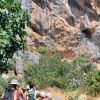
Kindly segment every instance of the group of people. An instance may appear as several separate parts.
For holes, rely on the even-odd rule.
[[[6,87],[1,97],[1,100],[52,100],[52,98],[50,94],[51,93],[47,93],[43,91],[40,91],[36,90],[35,86],[33,86],[35,85],[31,83],[31,82],[27,84],[24,90],[22,89],[21,88],[19,83],[18,80],[14,79],[12,80],[11,80],[10,84]]]

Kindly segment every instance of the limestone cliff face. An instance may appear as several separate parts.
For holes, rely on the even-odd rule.
[[[75,55],[84,55],[91,59],[98,58],[100,57],[99,49],[100,45],[99,41],[100,31],[99,21],[100,13],[99,8],[100,10],[100,0],[32,0],[31,2],[32,6],[31,9],[32,11],[31,16],[32,16],[31,20],[32,24],[30,28],[27,27],[26,30],[28,34],[27,40],[28,46],[34,47],[41,45],[47,46],[48,47],[53,50],[59,50],[64,52],[65,51],[69,50],[74,51]]]

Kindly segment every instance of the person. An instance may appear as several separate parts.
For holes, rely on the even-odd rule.
[[[35,91],[36,91],[35,86],[31,83],[30,85],[29,83],[30,90],[29,88],[28,95],[28,100],[36,100]]]
[[[23,91],[20,86],[21,85],[18,85],[18,89],[21,100],[23,100],[24,96],[23,95]]]
[[[26,85],[26,90],[24,94],[24,100],[28,100],[28,93],[30,89],[29,85]]]
[[[11,85],[8,85],[5,89],[5,90],[2,95],[1,100],[11,100],[12,94]]]
[[[36,100],[41,100],[40,91],[36,90],[35,94],[36,96]]]
[[[47,95],[45,91],[41,91],[40,93],[41,99],[39,100],[48,100],[47,97]]]
[[[41,98],[40,94],[37,94],[36,96],[36,100],[41,100]]]
[[[13,79],[10,84],[12,85],[12,93],[13,91],[11,100],[21,100],[21,97],[19,91],[19,85],[18,80],[14,79]]]

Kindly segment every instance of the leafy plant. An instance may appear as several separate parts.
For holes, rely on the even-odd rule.
[[[7,70],[10,63],[11,63],[11,59],[13,55],[17,50],[22,49],[25,47],[25,43],[26,37],[25,39],[26,33],[23,29],[24,29],[26,24],[28,24],[29,16],[26,12],[22,11],[20,3],[16,0],[0,0],[0,73],[1,73],[6,70]]]
[[[41,53],[39,54],[47,55],[49,51],[50,50],[46,47],[40,46],[37,48],[37,52]]]
[[[69,100],[78,100],[78,96],[73,96],[75,97],[70,97]]]
[[[80,86],[80,85],[83,81],[83,73],[86,73],[80,69],[79,70],[74,62],[70,63],[66,62],[61,62],[61,57],[60,53],[57,53],[55,54],[54,55],[49,57],[47,56],[42,56],[42,57],[39,64],[38,64],[31,66],[29,66],[26,62],[26,64],[24,63],[25,80],[27,81],[31,80],[36,83],[39,88],[43,88],[47,86],[54,86],[64,89],[70,89],[74,88],[74,89]],[[77,64],[78,66],[78,63]]]
[[[39,64],[36,64],[31,66],[28,64],[24,62],[25,69],[24,70],[25,74],[25,78],[26,82],[30,81],[30,80],[35,83],[38,87],[38,88],[42,89],[49,86],[55,86],[62,89],[67,90],[76,90],[80,88],[83,92],[86,88],[86,91],[95,95],[99,94],[100,92],[100,71],[94,71],[90,68],[92,67],[91,65],[86,63],[84,59],[83,61],[84,58],[80,57],[75,59],[74,60],[73,62],[69,62],[65,61],[66,62],[61,62],[61,55],[58,53],[51,56],[42,56],[42,57]],[[77,97],[73,98],[70,100],[77,100]]]
[[[88,92],[89,93],[93,95],[94,96],[98,95],[99,93],[100,95],[100,71],[99,70],[97,71],[89,72],[86,76],[87,79],[85,85],[86,89]]]
[[[2,95],[4,88],[7,84],[7,83],[0,75],[0,97]]]

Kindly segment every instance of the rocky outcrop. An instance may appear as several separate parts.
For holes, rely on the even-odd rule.
[[[32,12],[32,0],[19,0],[21,3],[21,8],[25,11],[30,12],[28,13]]]
[[[40,63],[39,62],[40,56],[37,52],[29,51],[23,51],[25,52],[21,51],[19,51],[15,53],[13,57],[13,62],[15,69],[15,74],[19,76],[19,77],[23,77],[24,76],[23,65],[24,62],[30,64],[31,65]]]
[[[100,1],[98,0],[32,0],[32,14],[31,12],[32,17],[31,20],[32,24],[30,28],[26,29],[26,30],[28,34],[27,41],[28,47],[36,47],[40,45],[46,46],[50,48],[52,50],[60,50],[65,51],[69,50],[74,51],[75,55],[85,55],[85,56],[90,58],[91,59],[99,58],[100,56],[99,51],[100,53],[99,47],[100,47],[99,43],[99,39],[95,39],[99,37],[99,32],[100,28],[99,24],[99,20],[100,14],[99,16],[100,10],[99,12],[100,5]],[[82,51],[79,53],[77,52]]]

